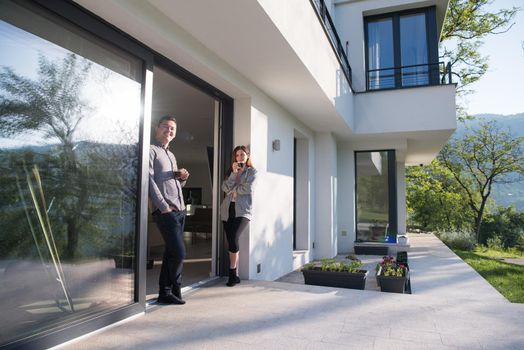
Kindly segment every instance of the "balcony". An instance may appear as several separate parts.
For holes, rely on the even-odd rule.
[[[367,70],[366,79],[366,91],[404,88],[408,87],[452,84],[452,73],[450,63],[439,62],[434,64],[424,64],[410,65],[399,67],[376,69]]]

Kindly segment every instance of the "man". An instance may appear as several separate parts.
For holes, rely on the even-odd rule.
[[[185,218],[186,214],[182,191],[189,174],[185,168],[179,169],[174,155],[168,148],[170,142],[175,138],[177,126],[174,116],[165,116],[160,119],[155,132],[155,140],[151,143],[149,169],[149,194],[153,207],[153,217],[163,238],[165,246],[159,281],[159,289],[158,304],[185,304],[181,294],[181,278],[183,262],[185,255],[185,248],[183,237]]]

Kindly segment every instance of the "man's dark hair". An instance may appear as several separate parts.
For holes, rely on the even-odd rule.
[[[176,124],[177,122],[175,117],[171,115],[166,115],[162,117],[161,117],[158,123],[158,126],[160,126],[160,124],[164,121],[172,121]]]

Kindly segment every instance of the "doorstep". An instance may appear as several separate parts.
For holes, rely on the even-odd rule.
[[[370,255],[388,255],[395,256],[399,252],[409,252],[410,244],[387,243],[381,242],[354,242],[354,248],[355,254]]]

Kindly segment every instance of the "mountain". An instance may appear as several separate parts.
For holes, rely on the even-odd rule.
[[[469,127],[476,127],[483,121],[491,121],[495,120],[497,122],[501,125],[503,129],[508,129],[516,136],[524,136],[524,113],[517,114],[510,115],[488,114],[481,114],[475,115],[473,120],[468,120],[464,123],[458,123],[456,133],[455,131],[454,136],[458,136],[463,134],[465,129],[465,125]]]
[[[459,137],[464,134],[466,129],[465,126],[475,128],[483,121],[495,121],[501,125],[502,129],[508,130],[515,136],[524,136],[524,113],[520,113],[518,114],[509,115],[489,114],[481,114],[475,115],[475,119],[466,121],[465,123],[459,123],[453,137]],[[497,205],[506,207],[512,205],[519,211],[524,211],[524,179],[520,178],[520,181],[509,184],[495,184],[493,190],[491,198],[495,201]],[[516,174],[512,176],[519,177]]]

